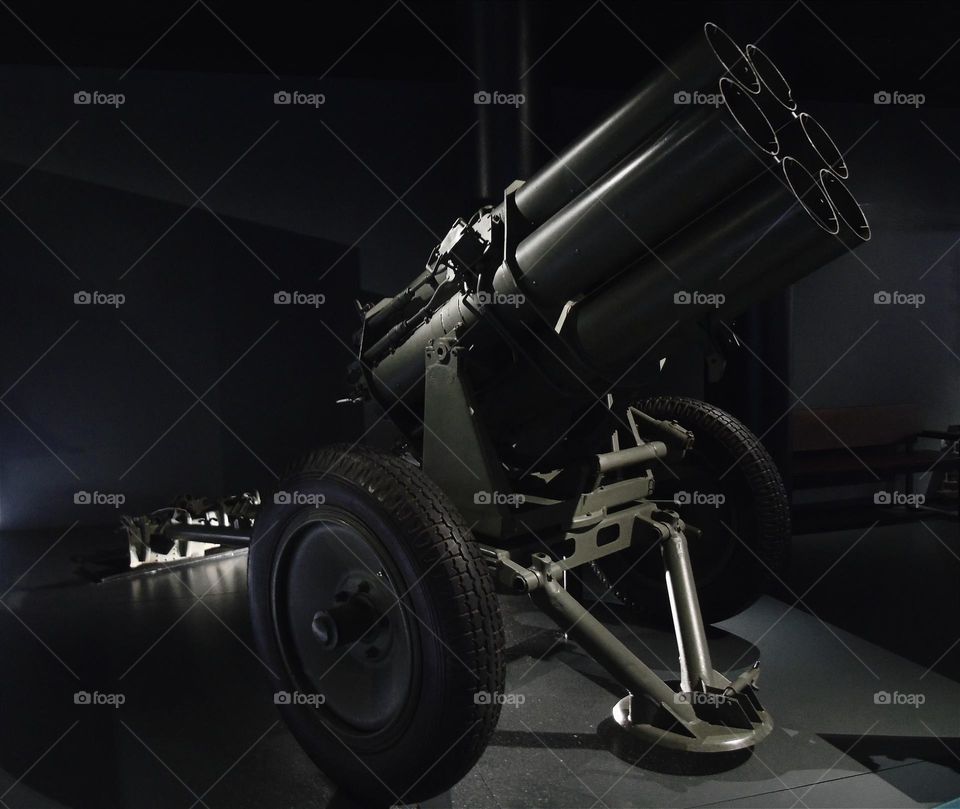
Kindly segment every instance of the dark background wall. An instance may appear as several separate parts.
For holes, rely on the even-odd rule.
[[[796,286],[790,306],[792,342],[776,371],[811,406],[916,402],[932,427],[958,421],[960,410],[960,226],[960,94],[954,85],[960,48],[950,50],[960,28],[960,11],[947,3],[402,3],[287,5],[266,17],[255,7],[206,3],[61,9],[37,4],[12,6],[0,31],[0,182],[0,253],[3,271],[0,436],[0,523],[5,529],[113,518],[113,510],[74,506],[75,490],[124,493],[130,511],[158,505],[178,491],[222,492],[264,486],[302,446],[360,436],[360,414],[332,403],[343,394],[355,296],[392,293],[413,276],[449,225],[557,150],[709,18],[742,42],[759,41],[780,63],[800,100],[850,152],[851,183],[871,219],[875,238],[855,257],[843,257]],[[767,372],[754,370],[754,385],[778,407],[746,414],[758,432],[794,400]],[[928,300],[920,310],[874,305],[878,290],[923,292]],[[77,290],[123,293],[128,301],[117,310],[72,304]],[[325,293],[328,301],[318,310],[272,303],[278,290]],[[522,108],[475,106],[477,89],[525,93]],[[925,93],[923,107],[877,106],[873,95],[881,90]],[[280,90],[325,94],[321,107],[277,106],[272,97]],[[125,94],[122,107],[74,105],[78,90]],[[693,362],[677,384],[700,389],[702,370]],[[230,369],[202,401],[194,400]]]

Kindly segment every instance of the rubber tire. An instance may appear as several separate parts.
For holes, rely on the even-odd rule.
[[[444,494],[420,469],[399,458],[362,447],[335,446],[313,452],[294,465],[279,484],[278,490],[325,495],[325,505],[343,508],[377,530],[376,536],[388,549],[402,580],[396,587],[411,610],[420,620],[409,621],[419,640],[420,664],[412,699],[417,701],[388,747],[375,751],[351,748],[310,706],[278,705],[284,720],[305,751],[342,789],[369,807],[424,800],[451,788],[473,767],[485,748],[500,716],[500,701],[475,697],[478,693],[502,694],[505,676],[504,637],[501,614],[492,579],[471,532]],[[276,504],[271,497],[257,518],[248,558],[248,585],[253,632],[257,650],[276,677],[271,677],[275,691],[293,691],[293,680],[285,666],[274,627],[271,579],[285,527],[306,506]]]
[[[640,401],[634,406],[654,418],[674,421],[695,434],[694,446],[683,461],[706,469],[721,470],[736,466],[713,490],[725,493],[728,506],[726,523],[734,528],[742,543],[718,522],[697,539],[689,539],[691,561],[698,586],[698,596],[705,623],[713,623],[739,613],[784,576],[790,559],[791,533],[789,500],[778,469],[758,438],[742,423],[724,410],[696,399],[674,396],[657,396]],[[662,625],[672,621],[664,578],[659,574],[654,585],[649,578],[624,572],[644,549],[629,549],[596,561],[593,566],[603,582],[639,617]],[[714,570],[698,569],[698,546],[718,541],[730,544],[723,549],[724,557]],[[654,469],[658,485],[653,496],[659,500],[671,486]],[[685,506],[664,505],[684,516]],[[651,550],[652,563],[659,565],[659,554]],[[691,520],[700,529],[706,528]]]

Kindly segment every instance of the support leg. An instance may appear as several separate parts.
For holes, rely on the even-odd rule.
[[[691,752],[724,752],[752,746],[768,735],[774,725],[756,696],[757,666],[731,682],[712,668],[682,521],[675,512],[657,511],[647,518],[659,533],[667,585],[677,639],[681,668],[681,684],[676,692],[561,586],[565,567],[545,554],[534,554],[528,576],[513,579],[550,618],[630,693],[614,706],[613,717],[624,730],[655,745]]]
[[[702,619],[686,538],[677,515],[671,512],[663,512],[655,515],[670,533],[662,540],[661,551],[665,569],[666,584],[677,640],[681,672],[681,692],[702,691],[704,686],[714,686],[713,668]]]

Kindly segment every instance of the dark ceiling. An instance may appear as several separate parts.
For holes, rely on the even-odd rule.
[[[3,61],[7,64],[58,65],[58,57],[79,73],[88,67],[159,69],[254,73],[269,70],[280,75],[298,74],[318,76],[463,82],[471,85],[478,60],[474,42],[479,5],[494,22],[486,54],[495,61],[515,50],[520,2],[316,2],[239,4],[215,0],[184,0],[178,3],[113,3],[60,5],[12,0],[0,8]],[[960,104],[955,78],[960,61],[960,46],[943,55],[960,38],[960,3],[776,2],[552,2],[528,2],[532,59],[539,60],[530,75],[551,85],[613,88],[630,85],[656,60],[647,47],[664,57],[706,20],[715,20],[743,43],[761,37],[768,51],[781,57],[798,93],[813,100],[868,100],[877,89],[926,93],[928,106]]]

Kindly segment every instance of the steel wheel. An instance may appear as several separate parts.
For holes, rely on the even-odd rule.
[[[248,562],[249,595],[254,636],[259,653],[273,673],[277,706],[298,741],[330,778],[369,806],[420,801],[450,788],[465,775],[482,753],[499,717],[500,701],[488,695],[502,693],[504,680],[503,628],[492,581],[468,528],[441,491],[418,468],[398,458],[366,449],[336,447],[312,453],[293,468],[257,519]]]
[[[273,580],[275,625],[288,675],[301,693],[322,695],[324,702],[314,701],[327,722],[336,724],[339,733],[370,737],[388,730],[409,704],[417,659],[416,637],[399,599],[404,591],[395,584],[400,578],[386,550],[367,527],[345,512],[329,509],[305,512],[284,538]]]

